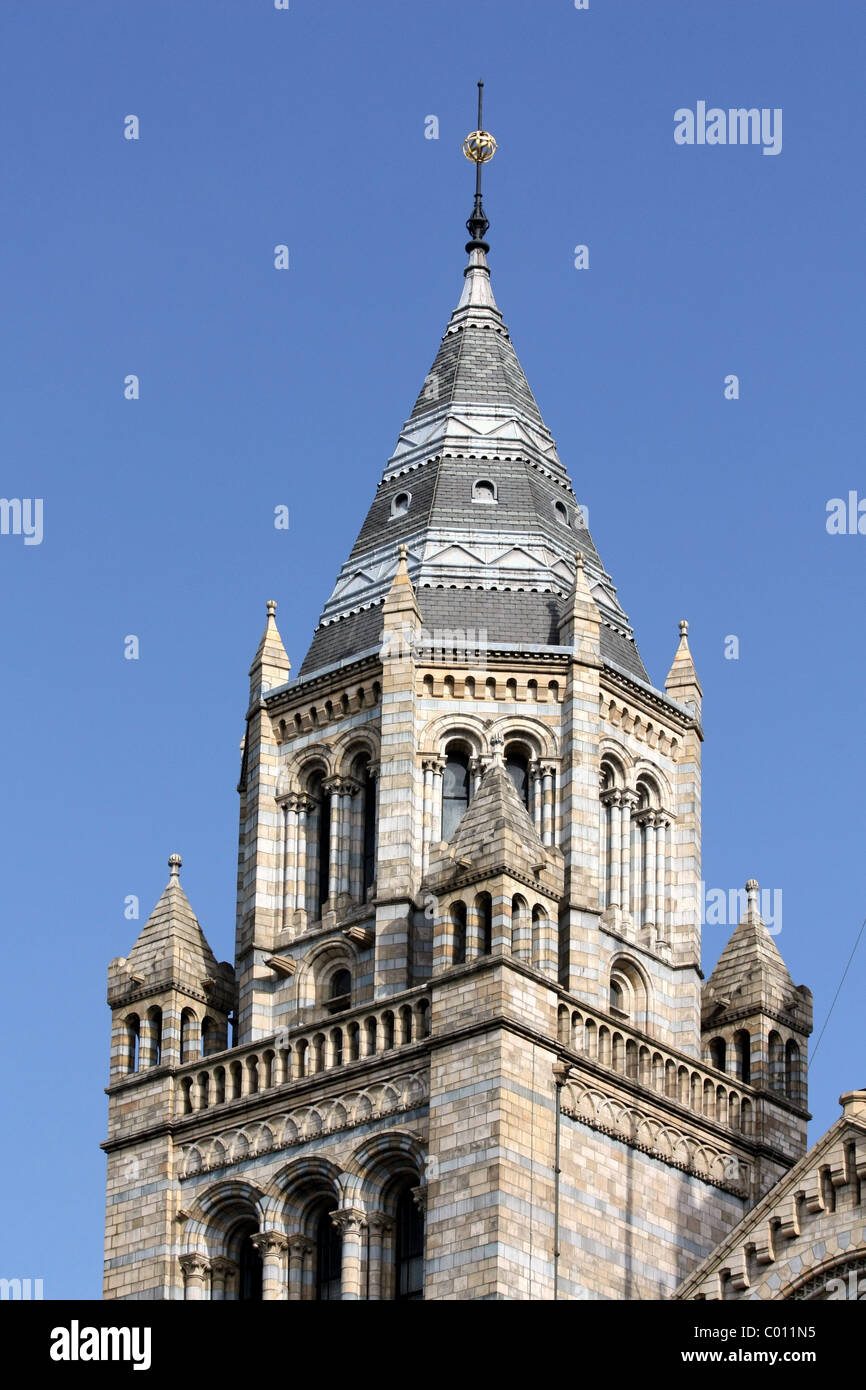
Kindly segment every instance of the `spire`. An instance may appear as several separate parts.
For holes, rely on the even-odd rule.
[[[426,629],[470,629],[488,643],[508,643],[509,649],[562,644],[560,630],[574,582],[576,554],[584,555],[587,585],[598,611],[598,659],[648,683],[629,621],[590,535],[585,515],[524,373],[492,291],[484,236],[489,225],[482,203],[482,165],[492,158],[497,141],[484,129],[479,106],[478,128],[466,137],[463,154],[476,165],[476,198],[468,226],[471,236],[460,298],[448,321],[437,352],[383,474],[365,522],[323,608],[314,638],[300,669],[301,679],[382,644],[384,604],[395,581],[394,550],[399,542],[410,546],[416,603]]]
[[[170,876],[167,885],[143,927],[128,958],[111,964],[123,966],[122,973],[128,977],[136,977],[152,988],[171,979],[189,981],[202,989],[204,981],[219,981],[221,991],[228,992],[231,967],[219,966],[180,882],[181,855],[172,853],[168,861]]]
[[[275,621],[276,601],[268,600],[266,606],[267,615],[266,626],[249,671],[251,704],[256,702],[263,693],[285,683],[289,678],[291,665]]]
[[[705,1007],[721,1005],[730,1010],[773,1008],[781,1012],[806,1014],[809,991],[795,986],[776,944],[762,918],[759,906],[759,885],[757,880],[749,879],[746,884],[747,901],[742,917],[721,954],[703,990]]]
[[[599,644],[601,616],[587,581],[583,552],[577,552],[573,587],[563,604],[559,627],[560,640],[562,644],[571,646],[583,657],[593,657],[598,661],[600,654]]]
[[[701,713],[702,689],[694,665],[688,641],[688,620],[681,620],[679,624],[680,639],[674,660],[665,682],[665,691],[673,699],[687,708],[691,708],[695,718],[700,721]]]
[[[387,617],[400,617],[404,622],[410,617],[420,625],[421,617],[417,604],[415,593],[408,571],[408,546],[402,542],[397,549],[398,556],[396,569],[388,591],[383,610]]]
[[[476,181],[474,205],[472,213],[466,223],[471,239],[465,249],[471,254],[478,250],[483,254],[490,250],[484,238],[489,228],[489,222],[484,212],[482,201],[482,165],[492,159],[498,147],[494,137],[483,129],[482,116],[483,81],[478,81],[478,109],[477,128],[468,135],[463,144],[463,151],[466,157],[476,165]]]

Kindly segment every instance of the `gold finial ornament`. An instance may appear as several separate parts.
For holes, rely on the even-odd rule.
[[[472,162],[479,164],[485,163],[492,159],[498,147],[495,139],[489,132],[482,130],[475,130],[467,135],[462,147],[465,157]]]

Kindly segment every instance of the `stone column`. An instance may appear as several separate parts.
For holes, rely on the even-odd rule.
[[[211,1269],[209,1261],[200,1254],[189,1254],[181,1257],[180,1262],[184,1278],[184,1300],[189,1301],[200,1301],[205,1300],[208,1281]]]
[[[234,1262],[224,1256],[218,1256],[212,1261],[211,1290],[211,1300],[216,1301],[224,1301],[235,1293],[237,1274],[237,1267]]]
[[[617,789],[611,789],[603,794],[602,801],[609,807],[610,815],[609,893],[608,898],[609,906],[617,908],[621,907],[621,870],[622,862],[621,829],[622,825],[621,812],[621,792]]]
[[[347,780],[342,783],[339,795],[341,824],[343,831],[340,848],[339,893],[346,896],[350,895],[350,864],[353,846],[353,825],[352,802],[359,789],[358,784]]]
[[[426,759],[422,761],[423,779],[422,844],[422,877],[426,875],[429,864],[429,854],[432,837],[433,822],[432,813],[433,785],[433,775],[434,761]]]
[[[662,940],[666,939],[665,926],[665,882],[667,858],[666,850],[667,830],[667,819],[662,815],[657,815],[656,820],[656,879],[655,902],[655,917],[656,937]]]
[[[473,901],[466,901],[466,961],[478,958],[483,952],[482,929],[482,915],[477,909]]]
[[[633,876],[631,859],[632,843],[632,815],[638,799],[634,792],[624,791],[621,797],[621,905],[624,913],[631,914]]]
[[[366,1220],[369,1234],[368,1255],[368,1296],[370,1301],[381,1301],[384,1296],[385,1253],[387,1240],[394,1228],[394,1222],[387,1214],[379,1212],[370,1215]]]
[[[284,912],[283,917],[285,926],[290,922],[289,914],[295,911],[297,903],[298,820],[299,822],[298,801],[297,796],[291,796],[284,802],[285,826],[285,844],[283,890]]]
[[[542,769],[543,795],[542,820],[542,841],[545,846],[553,845],[554,802],[555,768],[545,765]]]
[[[342,1300],[360,1300],[362,1296],[363,1231],[366,1225],[365,1214],[356,1208],[346,1208],[331,1213],[332,1223],[342,1231],[341,1296]]]
[[[442,839],[442,797],[444,766],[444,760],[438,759],[432,765],[432,804],[431,827],[431,841]]]
[[[311,1265],[313,1250],[313,1241],[306,1236],[296,1232],[288,1237],[288,1301],[302,1301],[305,1296],[305,1283],[304,1279],[305,1269]]]
[[[284,1256],[288,1246],[287,1237],[282,1233],[274,1231],[256,1233],[251,1238],[253,1246],[260,1252],[263,1262],[263,1301],[281,1301],[286,1299],[287,1293],[284,1266]]]
[[[645,827],[645,904],[644,925],[649,927],[655,924],[656,898],[656,841],[655,814],[651,812],[645,814],[642,819]]]
[[[309,820],[312,809],[312,803],[309,798],[300,794],[294,799],[297,814],[295,878],[295,911],[306,911],[307,840]]]
[[[328,882],[326,890],[321,893],[322,899],[327,898],[330,910],[336,910],[340,879],[341,792],[341,784],[338,779],[332,778],[323,783],[323,790],[327,792],[329,799],[329,805],[323,803],[321,813],[330,815]]]
[[[484,767],[483,760],[477,756],[470,759],[469,766],[469,772],[471,780],[470,793],[470,799],[476,795],[483,775]]]
[[[530,770],[530,779],[532,787],[532,794],[531,798],[532,808],[531,812],[532,822],[538,832],[538,837],[541,838],[542,801],[541,786],[541,763],[531,763]]]

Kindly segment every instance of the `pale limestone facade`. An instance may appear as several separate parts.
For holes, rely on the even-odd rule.
[[[665,686],[652,685],[493,300],[484,243],[474,234],[462,297],[297,678],[291,673],[272,605],[252,666],[241,778],[235,965],[217,964],[179,883],[179,865],[129,956],[110,964],[112,1018],[105,1298],[614,1299],[672,1297],[804,1155],[810,991],[794,986],[758,913],[755,884],[742,920],[709,982],[701,976],[701,693],[684,625]]]

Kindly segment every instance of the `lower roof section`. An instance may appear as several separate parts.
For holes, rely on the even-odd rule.
[[[474,589],[426,589],[422,586],[415,591],[424,626],[434,642],[441,642],[443,632],[466,632],[466,643],[495,644],[508,648],[560,646],[558,628],[564,601],[558,594]],[[300,679],[377,646],[381,639],[383,620],[382,606],[378,604],[318,627],[299,673]],[[600,634],[602,659],[646,684],[652,685],[634,640],[603,623]]]

